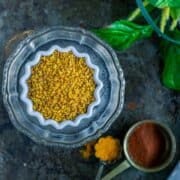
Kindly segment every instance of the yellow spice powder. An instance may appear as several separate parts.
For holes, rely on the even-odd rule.
[[[104,161],[113,161],[118,159],[120,155],[121,150],[121,146],[119,140],[111,136],[107,136],[105,137],[101,137],[98,141],[95,146],[95,156],[101,160]]]
[[[71,120],[75,119],[78,115],[86,113],[89,104],[94,101],[94,97],[95,83],[93,77],[93,70],[87,66],[84,58],[80,58],[75,56],[72,52],[61,52],[55,51],[49,56],[45,56],[41,57],[40,62],[32,68],[32,72],[31,76],[28,80],[29,91],[28,96],[33,102],[33,109],[39,112],[43,115],[45,119],[52,119],[59,122],[66,120]]]
[[[89,159],[93,154],[94,156],[94,146],[96,143],[95,139],[94,141],[92,141],[90,142],[85,145],[84,149],[81,149],[80,152],[82,156],[84,159]]]

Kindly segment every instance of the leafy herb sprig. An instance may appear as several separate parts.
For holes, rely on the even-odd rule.
[[[136,8],[130,15],[127,19],[121,20],[116,21],[110,25],[99,29],[93,29],[92,31],[98,35],[101,38],[108,43],[115,49],[119,50],[123,50],[128,48],[136,41],[140,39],[147,38],[151,37],[153,30],[150,25],[140,25],[134,22],[134,20],[141,16],[141,12],[139,8]],[[161,12],[159,25],[162,33],[166,32],[167,34],[172,33],[176,41],[180,41],[180,33],[177,27],[179,21],[180,23],[180,0],[144,0],[143,4],[149,12],[150,13],[158,8]],[[177,43],[176,45],[166,41],[162,39],[162,44],[165,45],[161,47],[161,51],[164,58],[164,68],[162,78],[164,85],[169,88],[180,91],[180,47]],[[169,21],[171,21],[170,27],[168,28]]]
[[[98,29],[93,29],[92,31],[97,34],[97,35],[108,43],[114,48],[118,50],[123,50],[128,48],[136,41],[145,38],[151,37],[153,30],[150,25],[140,25],[134,22],[135,19],[141,15],[141,12],[139,8],[136,8],[130,15],[127,19],[121,20],[116,21],[110,25],[109,26]],[[179,19],[180,21],[180,0],[144,0],[143,4],[149,12],[153,11],[157,8],[161,10],[160,27],[161,31],[164,32],[167,24],[167,20],[171,19],[171,25],[169,29],[171,31],[175,30],[175,29],[177,25]]]

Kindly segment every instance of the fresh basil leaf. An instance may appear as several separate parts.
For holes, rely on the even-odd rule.
[[[132,22],[125,20],[118,20],[120,21],[115,21],[114,23],[107,27],[98,29],[94,29],[92,30],[95,34],[101,38],[114,48],[118,50],[123,50],[128,48],[136,41],[140,39],[150,37],[153,31],[151,27],[152,26],[146,25],[144,26],[136,24]]]
[[[167,41],[162,40],[164,41],[162,41],[161,51],[164,58],[164,67],[162,77],[163,82],[166,87],[176,90],[180,91],[180,54],[180,46],[178,45],[173,44]],[[171,33],[174,39],[176,39],[180,41],[180,33],[177,29]]]
[[[169,88],[180,91],[180,72],[179,74],[180,68],[180,47],[179,47],[175,45],[171,45],[173,46],[169,46],[166,50],[167,50],[166,56],[164,58],[164,67],[163,71],[162,78],[164,85],[168,87]]]
[[[180,8],[180,0],[149,0],[150,3],[154,6],[158,8],[170,7],[179,8]]]
[[[180,19],[180,8],[170,8],[170,14],[171,16],[174,20],[178,19],[176,20]]]

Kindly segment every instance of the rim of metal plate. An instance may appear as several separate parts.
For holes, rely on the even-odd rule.
[[[4,64],[3,81],[2,91],[3,97],[3,101],[8,113],[11,120],[13,124],[17,129],[25,134],[29,137],[36,142],[47,145],[52,146],[56,145],[57,146],[73,148],[78,147],[91,140],[96,139],[108,130],[111,125],[117,118],[120,114],[123,108],[124,103],[125,85],[125,81],[123,72],[118,59],[113,49],[103,41],[96,36],[92,33],[85,30],[81,28],[76,28],[61,26],[52,26],[54,27],[50,27],[42,28],[40,32],[38,30],[31,34],[18,44],[17,48],[12,52],[6,61],[5,66]],[[116,109],[116,110],[112,116],[106,123],[103,127],[102,129],[98,129],[92,134],[81,140],[74,143],[73,146],[69,144],[53,142],[50,142],[47,140],[37,138],[36,135],[27,129],[26,129],[17,121],[11,106],[11,104],[8,100],[7,84],[8,84],[7,80],[7,76],[9,68],[9,67],[13,61],[13,60],[24,47],[24,46],[29,44],[33,38],[39,36],[44,33],[52,31],[53,30],[68,30],[81,32],[83,35],[88,36],[92,38],[110,53],[113,58],[114,63],[116,64],[116,68],[118,72],[118,76],[120,81],[120,95],[119,93],[120,100]]]

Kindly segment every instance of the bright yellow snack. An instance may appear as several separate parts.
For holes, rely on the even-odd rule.
[[[40,62],[32,68],[32,72],[31,76],[28,80],[29,91],[28,94],[29,98],[33,101],[33,109],[39,112],[43,115],[45,119],[52,119],[59,122],[66,120],[71,120],[75,119],[78,115],[86,113],[88,105],[94,101],[94,97],[95,83],[93,77],[94,69],[89,68],[86,63],[84,58],[80,58],[75,56],[72,52],[63,52],[55,51],[49,56],[45,56],[41,57]]]
[[[114,138],[111,136],[106,136],[108,137],[103,137],[99,139],[95,146],[95,156],[101,160],[104,161],[113,161],[118,159],[120,155],[121,151],[121,146],[119,140]]]

